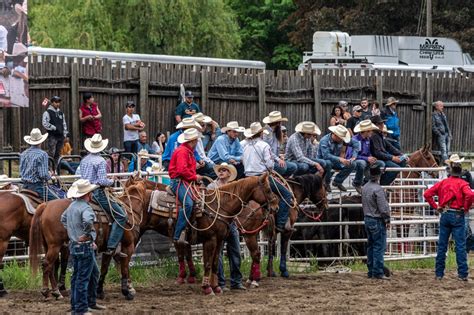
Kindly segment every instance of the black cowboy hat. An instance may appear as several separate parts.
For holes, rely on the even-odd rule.
[[[380,115],[375,115],[377,116],[372,116],[370,119],[373,124],[378,124],[383,123],[387,120],[382,119]]]

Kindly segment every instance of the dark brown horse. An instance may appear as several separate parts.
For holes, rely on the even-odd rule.
[[[30,231],[30,262],[33,272],[37,272],[39,264],[39,256],[42,245],[45,247],[46,253],[43,264],[43,286],[42,293],[46,295],[49,291],[48,286],[48,278],[51,282],[52,290],[57,292],[57,283],[53,272],[53,266],[58,256],[59,251],[62,246],[68,242],[67,232],[60,222],[61,215],[70,204],[72,200],[66,199],[60,199],[48,202],[39,206],[33,218]],[[122,275],[121,286],[122,294],[128,299],[134,299],[135,291],[132,286],[129,271],[129,266],[130,260],[135,250],[135,246],[139,239],[141,227],[146,224],[144,219],[148,214],[148,209],[150,194],[147,194],[144,183],[138,183],[127,188],[125,194],[119,199],[131,209],[131,214],[129,213],[129,222],[135,223],[131,229],[127,228],[122,239],[121,245],[121,249],[128,257],[120,259],[121,275]],[[95,226],[98,236],[96,241],[99,253],[105,251],[109,233],[109,227],[108,223],[96,223]],[[112,257],[103,255],[102,259],[101,272],[98,288],[98,297],[104,297],[103,287],[110,262]]]

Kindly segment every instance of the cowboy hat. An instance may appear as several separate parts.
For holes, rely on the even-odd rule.
[[[91,138],[87,138],[84,142],[84,145],[87,151],[91,153],[97,153],[101,152],[107,147],[109,139],[103,139],[101,135],[99,134],[94,134]]]
[[[250,128],[249,128],[244,131],[244,135],[246,138],[250,138],[263,131],[265,129],[261,126],[260,122],[253,122],[250,126]]]
[[[48,137],[48,133],[42,134],[41,133],[40,129],[36,128],[33,128],[30,133],[30,135],[28,135],[24,136],[24,141],[29,144],[32,145],[38,145],[45,141]]]
[[[375,130],[379,130],[379,128],[375,125],[374,125],[369,119],[361,121],[359,124],[356,125],[354,129],[354,133],[356,133],[368,131]]]
[[[228,182],[230,182],[236,179],[237,175],[237,171],[235,167],[225,162],[224,162],[219,165],[215,165],[214,168],[214,170],[216,174],[218,173],[220,169],[226,169],[230,172],[230,176],[228,180]]]
[[[398,103],[399,101],[393,97],[389,97],[387,100],[387,104],[386,102],[385,106],[388,106],[395,103]]]
[[[139,155],[141,159],[149,159],[149,152],[145,149],[141,149],[137,154]]]
[[[305,121],[298,123],[295,128],[295,131],[298,132],[315,135],[319,135],[322,133],[321,132],[318,126],[313,122],[308,121]]]
[[[334,134],[338,137],[342,139],[345,143],[349,143],[351,138],[350,132],[349,132],[347,128],[342,125],[338,125],[336,126],[330,126],[328,129]]]
[[[195,121],[199,123],[203,123],[207,124],[211,122],[212,122],[212,118],[203,114],[204,113],[200,112],[193,115],[192,116],[192,117]]]
[[[2,189],[12,183],[10,182],[0,182],[0,189]],[[8,175],[4,174],[3,174],[1,175],[0,176],[0,180],[5,180],[9,178]]]
[[[284,117],[282,117],[282,115],[280,111],[272,111],[263,119],[263,123],[265,124],[269,124],[277,122],[281,122],[284,121],[284,122],[288,121],[288,119]]]
[[[464,162],[464,158],[460,158],[458,154],[454,154],[450,156],[445,162],[446,164],[455,163],[460,163]]]
[[[384,124],[382,132],[390,134],[393,134],[393,131],[392,130],[388,130],[386,125]]]
[[[383,123],[387,120],[382,119],[380,115],[376,115],[374,116],[373,116],[370,118],[371,122],[375,124]]]
[[[76,181],[75,181],[69,189],[67,193],[67,198],[78,198],[87,194],[91,192],[99,187],[98,185],[92,184],[86,179],[80,179]]]
[[[184,143],[195,140],[201,137],[201,135],[199,131],[195,128],[189,128],[191,129],[186,129],[178,138],[178,143]]]
[[[221,131],[224,133],[230,130],[232,130],[238,132],[243,132],[245,131],[245,127],[241,126],[238,125],[240,124],[236,121],[231,121],[230,123],[229,121],[225,127],[221,128]]]
[[[176,126],[176,129],[180,129],[197,128],[201,128],[200,124],[197,122],[196,122],[194,118],[190,117],[185,117],[187,118],[183,118],[181,122]]]

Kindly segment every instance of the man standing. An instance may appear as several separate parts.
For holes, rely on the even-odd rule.
[[[355,105],[352,110],[353,114],[352,117],[349,118],[347,122],[346,127],[351,133],[351,135],[354,135],[354,129],[357,124],[363,119],[361,119],[362,111],[362,107],[358,105]]]
[[[177,123],[180,123],[183,118],[191,117],[192,116],[197,113],[201,111],[200,107],[195,103],[193,101],[194,97],[191,91],[186,91],[185,94],[185,101],[179,104],[176,109],[175,112],[175,118]]]
[[[400,127],[399,123],[400,121],[398,115],[396,111],[396,107],[398,102],[394,97],[389,97],[385,106],[385,110],[381,112],[381,118],[386,121],[385,123],[388,130],[393,132],[388,136],[394,140],[393,145],[399,150],[401,150],[400,139]]]
[[[141,120],[139,115],[134,113],[135,111],[135,103],[132,101],[127,101],[126,108],[126,113],[122,118],[124,129],[124,146],[125,152],[136,153],[139,151],[138,147],[139,131],[142,131],[144,129],[145,125]]]
[[[448,125],[446,116],[444,112],[444,103],[441,101],[437,101],[435,104],[435,110],[432,116],[432,132],[441,152],[441,160],[443,164],[447,160],[450,149],[451,137],[452,139],[451,131]]]
[[[87,180],[79,179],[72,185],[67,194],[67,198],[73,198],[74,200],[64,212],[61,217],[61,222],[66,229],[69,239],[69,249],[71,254],[73,267],[73,272],[71,280],[71,314],[86,314],[90,309],[101,310],[107,307],[96,304],[97,291],[97,287],[99,276],[99,271],[94,252],[97,247],[95,243],[96,235],[94,227],[95,215],[89,204],[92,193],[98,186],[92,184]]]
[[[48,148],[48,155],[52,157],[56,163],[60,156],[61,151],[64,143],[64,140],[68,133],[66,121],[64,115],[60,109],[61,99],[59,96],[53,96],[47,110],[43,114],[42,119],[42,123],[43,127],[47,130],[48,134],[48,140],[47,144]]]
[[[367,98],[365,97],[363,98],[362,99],[360,104],[361,110],[361,120],[363,120],[370,119],[372,115],[371,111],[369,107],[369,102]]]
[[[432,208],[436,209],[436,213],[441,215],[439,227],[439,232],[438,249],[436,259],[436,265],[435,269],[436,279],[441,280],[444,275],[446,255],[450,234],[455,241],[456,260],[458,268],[458,279],[464,281],[468,281],[468,269],[466,247],[465,214],[470,208],[474,199],[474,194],[470,188],[468,183],[460,178],[462,172],[461,159],[450,161],[450,177],[439,182],[424,192],[424,199],[429,203]],[[438,196],[438,203],[434,202],[433,196]]]
[[[362,187],[362,204],[363,208],[365,229],[367,236],[367,256],[368,278],[372,278],[384,280],[391,280],[384,275],[384,255],[386,247],[386,230],[387,226],[390,222],[390,208],[384,191],[379,183],[382,172],[379,167],[370,168],[370,181]]]

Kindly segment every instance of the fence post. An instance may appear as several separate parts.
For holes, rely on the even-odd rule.
[[[378,102],[381,109],[384,108],[383,99],[383,81],[382,72],[377,71],[376,80],[376,96],[377,102]]]
[[[20,132],[21,134],[20,119],[20,108],[16,107],[12,107],[11,110],[12,115],[11,118],[12,119],[11,123],[12,137],[12,141],[13,151],[16,152],[20,152],[21,146],[21,137]]]
[[[432,123],[433,101],[433,83],[434,81],[433,74],[428,74],[427,76],[426,87],[426,107],[425,128],[425,144],[432,144]]]
[[[265,73],[261,71],[258,75],[258,100],[259,104],[258,111],[258,117],[262,118],[263,116],[264,118],[267,114],[266,105],[266,94],[265,92],[266,88],[265,83],[266,85],[265,78]]]
[[[209,67],[205,66],[201,68],[201,110],[204,112],[209,112],[209,109],[207,108],[208,102],[208,68]]]
[[[0,107],[0,152],[4,153],[3,152],[4,148],[4,108],[2,107]],[[3,161],[0,161],[0,173],[3,174],[4,174],[4,172]]]
[[[314,93],[314,121],[321,129],[323,125],[322,109],[321,98],[320,77],[316,70],[312,70],[312,78]]]
[[[73,152],[80,152],[81,144],[80,120],[79,115],[80,102],[79,97],[79,64],[76,62],[72,62],[71,65],[70,93],[71,115],[72,127],[71,131],[73,136],[72,141]]]
[[[148,94],[149,84],[149,68],[144,66],[140,66],[139,77],[140,89],[139,96],[139,100],[140,116],[143,122],[144,121],[148,126],[152,123],[151,122],[149,118],[149,111],[147,107]]]

